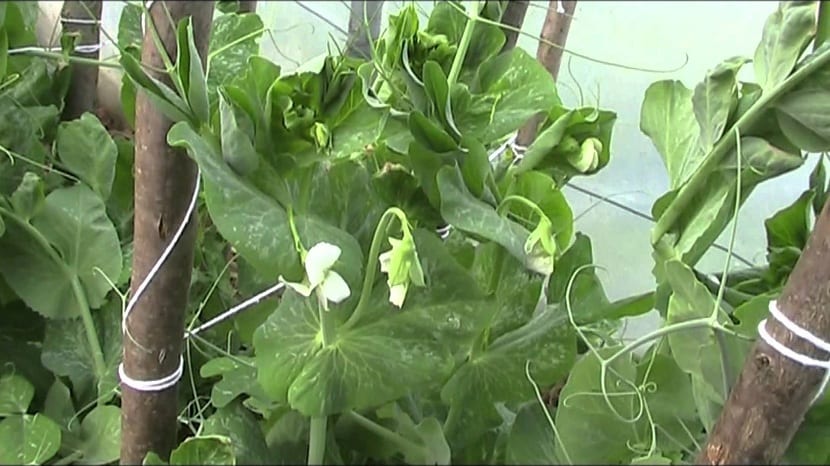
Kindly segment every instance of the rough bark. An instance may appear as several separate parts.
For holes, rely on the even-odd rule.
[[[373,41],[379,37],[383,0],[352,0],[350,4],[350,15],[348,33],[348,41],[347,54],[352,57],[367,59],[371,59],[371,49],[372,45],[367,36],[367,30]]]
[[[239,3],[238,14],[250,13],[255,13],[257,6],[257,0],[240,0]]]
[[[96,109],[99,68],[94,65],[71,63],[71,80],[62,116],[64,120],[76,119],[86,112],[92,112]],[[62,23],[63,34],[78,34],[75,45],[91,45],[99,43],[99,26],[102,10],[102,1],[86,1],[67,0],[62,4],[61,17],[69,20]],[[73,56],[95,60],[99,59],[99,51],[93,52],[73,52]],[[78,24],[71,20],[94,21],[90,24]]]
[[[699,454],[696,464],[774,464],[780,461],[801,423],[816,389],[824,373],[823,369],[806,367],[785,357],[759,338],[746,360],[741,373],[711,434],[707,444]],[[826,203],[806,247],[790,275],[778,300],[779,309],[791,320],[823,340],[830,340],[830,238],[830,203]],[[816,359],[827,360],[827,354],[793,334],[773,318],[767,322],[767,330],[774,339],[795,351]]]
[[[504,45],[501,51],[506,51],[515,47],[517,43],[519,32],[512,29],[521,29],[523,24],[530,1],[528,0],[510,0],[503,14],[500,22],[505,26],[509,26],[511,28],[502,27],[506,40]]]
[[[197,173],[196,166],[183,151],[170,148],[166,142],[166,134],[173,123],[156,110],[143,92],[138,92],[136,106],[135,185],[134,252],[132,279],[133,293],[165,248],[182,220],[189,204]],[[146,290],[130,315],[127,324],[133,336],[146,350],[124,337],[124,370],[134,379],[151,380],[167,376],[177,369],[182,348],[185,310],[187,306],[197,225],[194,215],[177,246]],[[121,464],[141,464],[147,453],[152,450],[166,460],[176,441],[178,407],[176,387],[158,392],[138,392],[122,384],[122,431]],[[165,7],[174,22],[192,15],[196,44],[203,61],[207,51],[214,3],[190,1],[180,2],[155,1],[149,14],[156,26],[169,56],[176,58],[175,30],[170,23]],[[161,56],[154,44],[148,23],[143,43],[142,62],[154,76],[170,85],[168,77],[151,70],[163,68]]]
[[[565,13],[561,14],[557,12],[558,0],[550,0],[545,20],[540,34],[541,38],[550,43],[540,42],[537,49],[537,60],[544,65],[555,80],[557,79],[563,53],[563,48],[566,43],[572,17],[577,4],[577,0],[566,0],[561,2]],[[537,114],[528,121],[519,131],[517,137],[517,143],[522,146],[528,146],[535,140],[539,126],[544,119],[544,114]],[[559,46],[550,45],[549,43],[558,45]]]

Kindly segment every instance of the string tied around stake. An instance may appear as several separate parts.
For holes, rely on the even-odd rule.
[[[760,337],[764,342],[784,356],[807,367],[816,367],[825,369],[826,373],[820,385],[811,402],[811,406],[822,396],[830,382],[830,360],[825,361],[819,360],[795,351],[776,340],[769,334],[766,328],[767,319],[765,318],[759,324],[757,329]],[[794,322],[781,312],[775,299],[769,302],[769,311],[772,317],[787,329],[795,335],[809,342],[818,348],[826,352],[830,353],[830,343],[816,336]]]

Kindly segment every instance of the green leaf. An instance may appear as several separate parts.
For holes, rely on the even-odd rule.
[[[56,141],[57,152],[61,161],[71,172],[75,174],[104,200],[109,198],[115,176],[116,162],[118,155],[118,150],[115,143],[103,125],[93,114],[84,113],[79,119],[61,123],[58,129]]]
[[[141,50],[143,40],[143,36],[141,27],[143,20],[143,9],[141,5],[133,3],[126,3],[123,7],[119,19],[117,35],[117,42],[119,47],[127,49]]]
[[[559,406],[556,411],[555,424],[559,431],[560,442],[556,444],[556,457],[565,458],[565,451],[573,464],[619,464],[627,462],[634,458],[634,454],[628,447],[629,442],[634,443],[638,437],[635,424],[624,421],[634,418],[638,411],[637,396],[626,394],[632,392],[631,384],[635,383],[636,369],[630,354],[616,359],[608,368],[604,387],[609,396],[610,403],[624,419],[617,418],[602,395],[600,362],[591,351],[578,360],[571,371],[567,382],[560,393]],[[608,357],[620,348],[604,348],[599,351],[600,357]]]
[[[547,306],[519,328],[501,335],[479,353],[475,347],[468,360],[457,369],[441,391],[441,399],[453,409],[460,411],[461,419],[454,428],[448,428],[447,435],[452,441],[453,446],[463,445],[489,428],[496,427],[492,424],[497,418],[494,405],[499,402],[512,403],[527,400],[533,395],[533,389],[525,375],[526,363],[530,363],[531,375],[540,386],[548,386],[561,379],[572,366],[576,353],[576,342],[573,331],[566,315],[553,306]]]
[[[700,143],[704,152],[710,151],[723,134],[730,112],[737,106],[737,74],[743,65],[750,61],[747,57],[734,57],[724,61],[707,74],[703,81],[696,86],[692,100],[694,113],[700,128]]]
[[[670,188],[674,189],[684,184],[701,163],[705,155],[699,144],[700,137],[695,118],[692,101],[692,92],[679,81],[663,80],[651,84],[646,91],[641,110],[640,130],[650,138],[660,154],[669,174]]]
[[[239,128],[232,106],[220,92],[219,97],[219,110],[221,125],[221,134],[222,156],[225,161],[230,165],[234,172],[243,177],[248,175],[257,169],[260,161],[259,156],[247,134]]]
[[[812,1],[795,1],[793,2],[780,2],[777,10],[765,22],[761,40],[756,50],[753,62],[754,63],[756,79],[766,93],[775,88],[789,76],[802,53],[812,39],[816,31],[816,11],[819,3]]]
[[[228,437],[231,441],[234,455],[239,463],[251,465],[264,465],[271,464],[269,451],[260,425],[253,413],[243,407],[241,402],[236,401],[227,406],[220,408],[205,421],[203,435],[219,435]]]
[[[452,99],[455,121],[462,134],[469,134],[487,145],[518,129],[532,116],[539,112],[546,112],[553,106],[560,103],[552,77],[542,65],[521,48],[515,48],[507,52],[494,56],[479,66],[475,81],[476,85],[469,89],[473,92],[471,107],[465,111],[456,106],[456,91],[454,87]]]
[[[823,109],[830,105],[830,68],[824,67],[809,76],[794,89],[786,93],[774,102],[775,115],[783,133],[793,144],[806,151],[821,152],[830,150],[830,117]]]
[[[563,252],[570,246],[573,239],[573,213],[564,195],[551,177],[540,172],[532,171],[532,172],[517,173],[506,194],[513,194],[522,196],[536,204],[544,213],[552,223],[554,239],[558,250]],[[538,217],[529,207],[523,204],[512,204],[509,211],[520,218],[529,219]]]
[[[555,450],[557,440],[545,412],[548,407],[542,406],[536,401],[532,401],[521,406],[516,414],[516,418],[511,428],[507,445],[507,464],[524,465],[531,465],[562,464],[563,460],[557,457]],[[551,419],[554,413],[550,413]]]
[[[240,70],[249,69],[248,73],[253,73],[253,64],[255,60],[262,62],[267,60],[256,56],[259,50],[258,42],[264,31],[264,25],[258,14],[250,13],[248,14],[228,14],[217,17],[213,22],[209,49],[207,71],[207,82],[209,95],[213,96],[218,87],[232,82],[240,74]],[[251,67],[249,68],[249,58]],[[273,79],[268,84],[272,83]]]
[[[26,172],[20,184],[11,196],[10,201],[15,213],[21,218],[28,222],[36,215],[42,211],[45,203],[45,183],[38,175],[32,172]]]
[[[0,377],[0,417],[26,413],[35,393],[34,386],[27,380],[23,377],[13,374],[7,374]]]
[[[175,147],[186,147],[201,169],[204,180],[205,200],[212,219],[222,236],[228,240],[240,254],[262,273],[275,278],[281,274],[291,281],[302,278],[299,260],[288,226],[288,215],[279,203],[238,176],[223,161],[217,147],[198,135],[187,123],[183,122],[172,127],[168,134],[168,143]]]
[[[463,231],[470,232],[500,244],[526,267],[531,265],[531,260],[527,255],[524,249],[524,245],[530,233],[527,229],[499,215],[493,207],[473,197],[466,187],[457,169],[453,167],[443,167],[438,171],[437,182],[441,198],[441,213],[445,220],[455,227]]]
[[[72,384],[73,392],[76,398],[85,402],[101,399],[106,402],[113,397],[118,386],[117,367],[121,359],[121,317],[119,300],[114,299],[92,316],[104,355],[106,370],[106,374],[96,374],[94,361],[82,320],[78,318],[70,320],[48,321],[43,343],[43,352],[41,358],[45,366],[58,376],[68,377]]]
[[[65,446],[73,451],[80,452],[82,456],[75,460],[75,464],[90,465],[108,464],[118,460],[120,454],[121,436],[121,411],[119,407],[110,405],[102,405],[96,407],[85,416],[78,431],[64,436]]]
[[[63,432],[73,431],[77,426],[80,420],[77,416],[70,393],[69,388],[61,382],[60,378],[55,378],[54,382],[47,393],[42,413],[58,424]]]
[[[227,406],[235,399],[241,395],[246,394],[264,398],[265,395],[257,381],[257,370],[254,364],[254,359],[249,357],[236,356],[232,358],[222,357],[210,360],[203,365],[200,370],[201,377],[206,378],[222,376],[222,380],[215,383],[211,391],[211,403],[218,408],[223,408]]]
[[[174,121],[188,121],[191,117],[189,108],[186,102],[171,88],[157,79],[151,76],[144,71],[138,59],[129,53],[121,54],[120,62],[124,70],[125,74],[129,76],[137,88],[143,89],[151,102],[168,118]]]
[[[203,435],[205,436],[192,437],[188,438],[177,447],[170,455],[170,465],[191,465],[195,464],[212,465],[235,465],[237,461],[234,453],[232,441],[229,437],[217,435]]]
[[[336,340],[327,347],[322,347],[318,309],[310,302],[292,291],[286,292],[277,310],[256,332],[254,338],[259,382],[274,401],[287,402],[295,409],[308,416],[326,415],[375,406],[394,400],[411,390],[440,383],[448,376],[453,364],[451,349],[455,342],[469,341],[489,316],[486,303],[470,277],[459,283],[460,268],[449,256],[438,238],[431,234],[414,231],[415,239],[427,280],[427,287],[413,289],[402,311],[396,312],[387,302],[385,289],[378,287],[373,295],[369,315],[350,329],[335,328]]]
[[[573,280],[569,296],[571,307],[571,311],[577,323],[583,325],[600,320],[610,304],[594,267],[581,270],[574,278],[574,274],[580,268],[594,263],[591,239],[582,233],[577,233],[575,241],[560,258],[554,270],[548,292],[553,301],[559,303],[562,312],[566,312],[566,293],[568,289],[568,284]]]
[[[88,305],[93,309],[101,306],[110,287],[100,272],[114,280],[121,272],[122,263],[120,243],[114,227],[106,215],[103,201],[92,191],[83,184],[70,187],[57,189],[48,195],[43,209],[32,221],[33,229],[18,222],[7,224],[7,232],[0,240],[0,249],[6,254],[0,265],[0,270],[10,287],[33,309],[47,317],[63,319],[79,316],[82,311],[78,293],[83,293]]]
[[[42,464],[51,459],[59,450],[61,443],[61,430],[51,419],[39,414],[33,415],[19,415],[8,417],[0,421],[0,464]]]
[[[195,43],[192,20],[192,16],[187,20],[186,27],[186,40],[189,58],[188,75],[188,90],[187,95],[188,103],[193,114],[200,123],[207,123],[210,118],[210,112],[206,79],[202,61]],[[186,44],[180,43],[178,47],[182,47]]]
[[[713,329],[705,327],[670,333],[667,338],[673,355],[679,367],[685,372],[699,378],[705,385],[706,393],[715,401],[721,404],[725,402],[730,381],[724,379],[725,371],[721,356],[721,349]],[[667,278],[674,292],[670,298],[667,319],[669,325],[706,317],[712,314],[716,304],[712,296],[704,286],[698,282],[693,273],[686,265],[676,259],[665,263]],[[726,319],[724,312],[719,308],[719,317]]]

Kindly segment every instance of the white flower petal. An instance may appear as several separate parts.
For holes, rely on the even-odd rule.
[[[327,275],[321,286],[321,292],[326,299],[335,303],[339,303],[346,299],[350,296],[350,290],[348,285],[342,277],[335,272],[331,271]]]
[[[325,279],[326,274],[329,270],[339,258],[341,254],[341,250],[338,246],[325,242],[321,242],[314,245],[307,253],[305,263],[305,270],[312,288],[317,286]]]
[[[380,269],[382,273],[388,273],[391,262],[392,256],[392,249],[379,255]]]
[[[389,299],[390,303],[391,303],[399,308],[401,308],[405,298],[407,291],[407,284],[398,284],[390,287],[390,292]]]
[[[279,281],[283,283],[287,286],[303,296],[306,297],[310,296],[312,289],[307,283],[299,283],[286,281],[280,274]]]

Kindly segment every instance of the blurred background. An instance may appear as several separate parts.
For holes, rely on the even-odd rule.
[[[586,105],[598,104],[619,114],[613,137],[610,164],[595,177],[575,179],[575,184],[648,215],[653,201],[668,189],[668,179],[657,151],[639,129],[640,109],[645,90],[653,81],[676,78],[692,89],[714,65],[735,55],[753,56],[767,17],[777,8],[777,2],[765,1],[672,2],[664,1],[584,1],[578,1],[572,20],[566,48],[582,56],[632,67],[665,71],[661,72],[638,71],[600,63],[565,52],[557,86],[564,103],[571,106],[580,104],[579,86]],[[577,229],[592,237],[596,262],[606,269],[598,272],[610,299],[614,300],[653,289],[651,247],[648,241],[652,222],[568,187],[565,191],[575,213]],[[270,31],[263,36],[260,53],[290,72],[307,61],[328,52],[330,43],[346,44],[351,1],[259,1],[257,11]],[[800,169],[761,185],[754,191],[740,213],[735,252],[754,263],[764,263],[766,242],[763,220],[790,203],[807,187],[807,179],[816,162],[813,156]],[[531,1],[518,45],[535,57],[538,36],[548,7],[548,1]],[[60,33],[56,33],[62,1],[41,1],[38,34],[44,45]],[[121,81],[116,71],[104,70],[98,86],[104,106],[118,106],[118,87]],[[104,2],[102,28],[115,37],[123,2]],[[626,337],[637,337],[660,323],[655,312],[628,322]],[[721,271],[726,254],[713,249],[698,266],[706,272]],[[380,29],[386,28],[386,17],[400,10],[408,1],[384,1]],[[433,1],[414,2],[425,19],[432,8]],[[115,47],[105,42],[101,58],[118,54]],[[751,66],[745,66],[739,78],[753,79]],[[718,242],[727,246],[731,225]]]

